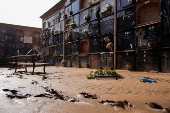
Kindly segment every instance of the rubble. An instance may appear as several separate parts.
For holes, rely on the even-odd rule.
[[[58,99],[66,101],[73,102],[80,101],[74,98],[62,95],[61,95],[59,91],[49,88],[51,87],[46,87],[43,89],[46,89],[46,92],[35,96],[33,97],[43,97],[55,99]]]
[[[15,98],[21,99],[30,97],[32,95],[30,94],[23,94],[25,95],[21,94],[18,94],[18,91],[16,90],[2,89],[2,90],[6,92],[10,92],[10,94],[6,94],[8,98],[12,99]]]
[[[127,101],[126,100],[122,101],[115,101],[109,100],[103,101],[103,100],[98,103],[101,103],[104,105],[115,106],[122,107],[120,108],[126,109],[130,107],[133,107],[132,104],[131,104]]]
[[[93,94],[82,92],[83,93],[78,93],[84,96],[84,98],[86,98],[97,99],[97,96],[94,94]]]

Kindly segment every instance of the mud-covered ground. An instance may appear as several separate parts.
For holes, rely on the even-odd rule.
[[[42,74],[43,70],[43,67],[36,67],[35,70],[36,74],[31,76],[32,67],[28,68],[28,72],[26,73],[22,72],[14,73],[14,69],[10,70],[7,68],[0,68],[0,113],[129,113],[133,112],[136,113],[156,113],[154,112],[162,113],[166,111],[166,107],[170,107],[170,73],[162,73],[140,72],[132,72],[125,70],[117,70],[115,71],[125,78],[116,80],[114,79],[107,79],[99,80],[91,79],[89,80],[85,78],[91,71],[95,71],[94,69],[80,68],[69,68],[50,66],[46,66],[46,74]],[[143,77],[149,77],[157,81],[156,83],[142,82],[139,80]],[[156,103],[162,107],[161,109],[156,109],[149,107],[151,102]],[[18,71],[24,71],[24,69],[18,69]]]

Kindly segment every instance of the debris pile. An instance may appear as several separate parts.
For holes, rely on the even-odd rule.
[[[59,91],[49,88],[51,87],[46,87],[43,89],[46,89],[46,92],[35,96],[33,97],[43,97],[55,99],[58,99],[66,101],[73,102],[80,101],[74,98],[62,95],[61,95]]]
[[[84,96],[84,98],[86,98],[97,99],[97,96],[94,94],[93,94],[82,92],[83,93],[78,93]]]
[[[31,84],[36,85],[38,85],[38,82],[34,80],[32,80]]]
[[[149,107],[154,108],[154,109],[163,109],[164,108],[156,103],[151,102],[151,103],[148,104],[149,105]],[[146,104],[147,104],[147,103]]]
[[[145,103],[149,105],[148,106],[154,109],[160,109],[164,111],[166,113],[170,113],[170,108],[159,105],[156,103],[151,102],[148,104],[149,103]]]
[[[10,92],[10,94],[6,94],[8,98],[12,99],[15,98],[21,99],[30,97],[32,95],[30,94],[23,94],[25,95],[21,94],[16,94],[19,92],[17,90],[13,90],[5,89],[1,89],[6,92]]]
[[[43,80],[47,79],[49,77],[43,76],[42,79]]]
[[[101,103],[104,105],[115,106],[116,106],[120,107],[124,109],[126,109],[130,107],[133,107],[132,104],[131,104],[127,101],[126,100],[122,101],[113,101],[109,100],[103,101],[103,100],[98,103]]]

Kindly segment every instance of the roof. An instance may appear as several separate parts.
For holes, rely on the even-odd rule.
[[[20,25],[11,24],[5,23],[0,23],[1,28],[2,27],[6,26],[4,27],[10,27],[14,28],[12,27],[18,28],[16,27],[23,28],[31,28],[39,30],[41,30],[43,28],[33,27]]]
[[[64,8],[65,2],[65,0],[60,0],[59,2],[46,12],[42,15],[40,17],[41,19],[45,19],[51,16],[55,13],[59,11]]]

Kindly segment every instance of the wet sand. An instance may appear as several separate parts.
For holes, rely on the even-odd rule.
[[[116,70],[116,72],[124,77],[124,79],[117,79],[119,80],[111,79],[96,80],[94,79],[89,80],[85,78],[91,71],[95,71],[95,69],[79,68],[67,68],[63,67],[47,66],[46,69],[47,74],[38,73],[32,76],[29,72],[33,69],[28,67],[28,73],[19,74],[13,74],[15,70],[8,70],[8,68],[0,68],[0,102],[0,113],[129,113],[133,112],[136,113],[153,113],[157,112],[161,113],[164,110],[153,109],[149,107],[146,103],[153,102],[166,107],[170,107],[170,73],[161,73],[139,72],[132,72],[125,70]],[[46,91],[43,87],[47,87],[47,86],[55,90],[60,91],[64,95],[77,99],[80,102],[71,102],[65,101],[58,99],[57,100],[49,98],[41,97],[33,97]],[[115,106],[106,106],[98,102],[102,100],[116,100],[121,101],[126,100],[134,106],[126,109]],[[9,93],[2,90],[3,89],[18,90],[18,94],[31,94],[30,98],[19,99],[15,98],[11,99],[5,95]],[[87,99],[77,94],[82,92],[90,93],[97,95],[97,99]],[[156,80],[157,83],[142,82],[141,83],[139,79],[143,77],[150,77]],[[43,68],[41,67],[36,67],[34,72],[42,72]],[[43,80],[41,79],[44,75],[48,78]],[[38,82],[38,84],[32,84],[33,80]],[[24,69],[19,69],[19,71],[24,71]],[[22,77],[19,76],[22,75]]]

